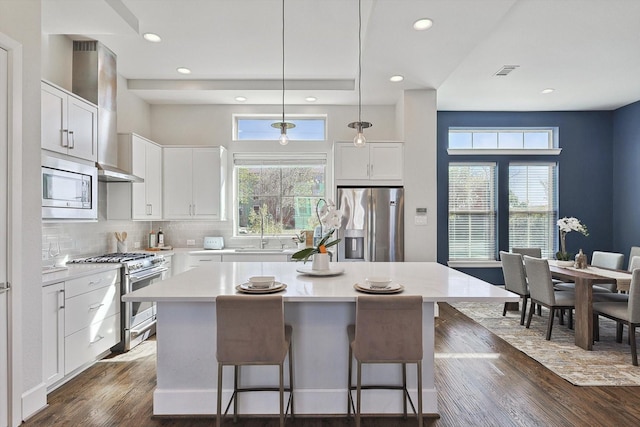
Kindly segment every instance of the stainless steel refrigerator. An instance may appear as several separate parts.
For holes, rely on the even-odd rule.
[[[341,240],[338,246],[338,261],[404,261],[404,191],[402,187],[371,187],[365,188],[339,187],[337,196],[339,209],[343,211],[342,225],[337,235]]]

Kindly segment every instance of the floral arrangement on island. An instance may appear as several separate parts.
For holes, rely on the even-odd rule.
[[[342,214],[341,210],[337,209],[332,200],[327,200],[320,198],[316,205],[316,215],[319,221],[320,233],[321,238],[317,245],[299,250],[292,255],[292,259],[306,261],[312,256],[316,254],[330,254],[327,249],[338,244],[340,239],[330,240],[335,232],[341,225]],[[323,232],[323,228],[328,231]],[[320,203],[323,203],[322,208]]]
[[[561,250],[556,253],[556,259],[560,261],[573,261],[573,253],[566,252],[566,236],[568,232],[575,231],[580,233],[585,236],[589,235],[587,227],[574,217],[565,217],[557,221],[557,225],[559,229]]]

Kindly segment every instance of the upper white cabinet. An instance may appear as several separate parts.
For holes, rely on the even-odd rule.
[[[133,183],[131,187],[131,218],[135,220],[157,220],[162,219],[162,159],[163,155],[161,146],[136,134],[118,134],[119,149],[118,153],[119,158],[117,163],[133,174],[144,179],[143,183]]]
[[[360,148],[356,147],[350,142],[336,142],[334,153],[335,179],[337,185],[344,184],[350,185],[365,184],[375,180],[377,184],[402,184],[403,178],[403,165],[404,161],[403,152],[404,144],[400,142],[371,142]]]
[[[225,147],[164,147],[163,171],[164,191],[164,219],[202,219],[225,220],[225,216],[227,153]]]
[[[41,148],[91,161],[97,161],[97,119],[98,107],[69,92],[65,91],[46,82],[41,82]]]

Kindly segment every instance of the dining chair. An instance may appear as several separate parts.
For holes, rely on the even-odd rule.
[[[280,411],[280,427],[284,426],[290,407],[292,419],[294,415],[293,370],[292,341],[292,326],[284,324],[284,308],[282,295],[225,295],[216,297],[217,343],[218,376],[217,391],[217,426],[221,427],[222,417],[226,415],[232,403],[234,404],[234,423],[238,419],[238,394],[243,392],[262,391],[279,391]],[[279,387],[242,387],[239,383],[240,367],[247,365],[277,365],[279,369]],[[222,396],[223,367],[228,365],[234,366],[234,379],[233,392],[224,413],[221,412]],[[288,352],[289,386],[284,388],[284,363]],[[284,408],[284,391],[289,393],[286,410]]]
[[[628,262],[628,271],[632,271],[634,267],[632,264],[633,262],[633,258],[636,257],[640,257],[640,247],[638,246],[632,246],[630,250],[630,252]],[[639,268],[640,264],[639,264],[634,268]]]
[[[513,253],[520,254],[524,256],[525,255],[538,258],[541,258],[542,256],[541,248],[517,248],[515,247],[511,249],[512,254]]]
[[[591,266],[619,270],[623,268],[624,255],[619,253],[598,251],[594,251],[592,255]],[[594,294],[599,293],[617,293],[617,287],[616,283],[599,283],[591,287]],[[564,290],[575,291],[575,283],[564,283],[562,284],[556,284],[555,287],[558,290]]]
[[[503,251],[500,251],[500,257],[506,290],[510,291],[517,294],[524,299],[521,312],[520,324],[524,325],[527,303],[530,295],[527,283],[526,273],[525,272],[522,255],[518,253],[511,253]],[[506,314],[508,303],[504,302],[503,315],[504,317]]]
[[[548,262],[546,259],[539,259],[534,257],[524,256],[525,269],[527,276],[529,286],[531,305],[527,321],[526,328],[529,328],[532,318],[534,305],[538,304],[549,308],[549,315],[547,327],[546,340],[550,340],[556,310],[569,310],[569,329],[573,327],[572,311],[575,307],[575,293],[568,291],[558,291],[554,289]]]
[[[372,295],[368,296],[359,296],[356,301],[356,318],[355,325],[348,325],[347,330],[349,345],[348,393],[347,399],[348,417],[353,409],[355,414],[355,426],[360,427],[361,405],[361,390],[377,389],[399,390],[403,392],[403,407],[405,419],[407,415],[407,399],[417,417],[419,427],[423,427],[422,404],[422,360],[423,356],[422,325],[422,313],[423,297],[418,295]],[[402,364],[402,385],[362,385],[362,364],[387,364]],[[415,363],[417,372],[417,391],[418,407],[417,412],[407,388],[406,363]],[[357,364],[357,384],[353,386],[352,375],[354,357]],[[352,393],[354,388],[356,392],[355,408]]]
[[[622,343],[623,327],[626,324],[629,328],[629,339],[631,347],[632,363],[634,366],[638,366],[637,350],[635,332],[636,326],[640,326],[640,286],[640,269],[633,270],[630,288],[627,302],[593,302],[594,338],[599,338],[599,316],[603,316],[616,321],[616,342]]]

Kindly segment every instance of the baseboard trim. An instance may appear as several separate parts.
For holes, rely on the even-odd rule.
[[[25,420],[43,409],[47,407],[47,391],[46,384],[43,382],[22,394],[22,414],[23,420]]]

